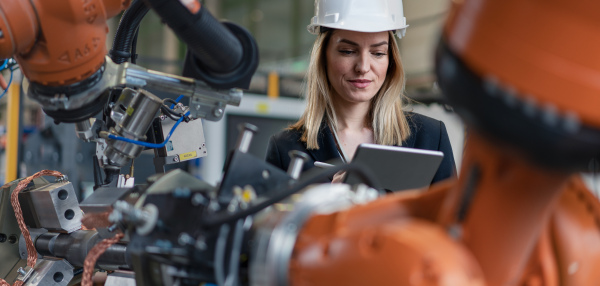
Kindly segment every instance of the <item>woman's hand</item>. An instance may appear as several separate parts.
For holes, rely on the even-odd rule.
[[[332,183],[342,183],[345,175],[346,173],[346,171],[340,171],[333,175]]]

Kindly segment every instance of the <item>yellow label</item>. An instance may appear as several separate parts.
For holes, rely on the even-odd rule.
[[[128,107],[126,111],[127,115],[131,116],[133,114],[134,110],[131,106],[129,107]]]
[[[256,109],[257,113],[262,114],[267,114],[269,110],[269,106],[268,103],[261,102],[256,105]]]
[[[179,155],[181,161],[185,160],[195,158],[197,155],[196,151],[191,151],[193,152],[184,153]]]

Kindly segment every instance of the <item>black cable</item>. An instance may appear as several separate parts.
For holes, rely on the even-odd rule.
[[[180,116],[179,118],[169,113],[163,113],[164,115],[171,119],[175,121],[179,120]]]
[[[181,116],[183,114],[181,113],[180,113],[170,108],[168,105],[164,104],[160,107],[166,111],[164,112],[169,112],[169,113],[177,116]]]
[[[139,32],[139,25],[135,31],[134,37],[133,37],[131,45],[131,62],[132,64],[136,64],[137,56],[136,52],[138,36]]]
[[[321,172],[309,175],[287,189],[275,192],[274,196],[256,205],[244,210],[232,214],[226,213],[219,213],[212,216],[207,216],[200,222],[201,226],[208,228],[226,224],[232,223],[240,219],[254,214],[273,204],[277,203],[291,195],[294,194],[308,186],[317,182],[321,182],[327,180],[336,173],[340,171],[354,172],[358,175],[362,182],[378,190],[379,186],[367,168],[360,165],[352,164],[347,164],[331,167],[326,169]]]
[[[150,9],[146,5],[144,0],[134,0],[129,7],[123,14],[116,32],[112,48],[109,53],[113,62],[119,64],[125,62],[132,57],[131,51],[133,42],[137,33],[136,32],[138,29],[143,18]]]
[[[163,104],[169,103],[177,105],[178,103],[177,101],[171,98],[166,98],[162,100]]]
[[[172,119],[177,120],[183,116],[184,115],[175,111],[174,111],[167,106],[166,105],[162,105],[160,110],[164,112],[162,113]]]
[[[93,161],[92,163],[93,165],[94,185],[93,190],[95,190],[103,184],[102,179],[102,175],[100,167],[99,162],[97,155],[95,155],[92,157]]]

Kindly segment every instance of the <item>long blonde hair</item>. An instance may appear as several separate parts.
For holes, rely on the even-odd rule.
[[[385,145],[401,145],[402,141],[410,136],[410,129],[403,108],[405,78],[397,42],[393,33],[389,32],[390,43],[389,52],[391,56],[385,81],[380,89],[372,100],[369,115],[369,121],[373,130],[375,143]],[[313,46],[307,73],[306,85],[307,107],[299,120],[288,128],[302,131],[301,140],[307,143],[307,149],[319,149],[317,140],[320,126],[325,115],[331,128],[337,131],[337,119],[333,104],[330,97],[332,89],[327,76],[326,61],[326,49],[333,30],[328,30],[319,34]]]

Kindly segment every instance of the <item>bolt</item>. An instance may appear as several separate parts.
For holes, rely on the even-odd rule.
[[[202,237],[197,240],[195,245],[197,249],[202,250],[206,250],[208,246],[207,245],[204,238],[203,239]]]
[[[269,178],[270,176],[270,172],[267,170],[263,170],[262,175],[263,179],[265,179],[265,180]]]
[[[179,162],[180,160],[178,156],[175,156],[173,159],[174,162]]]
[[[222,115],[223,115],[223,110],[222,108],[218,108],[213,111],[214,116],[219,117]]]
[[[288,172],[287,172],[292,178],[297,179],[299,178],[304,162],[308,160],[308,155],[300,151],[296,150],[293,150],[288,153],[291,159],[291,160],[288,167]]]
[[[196,206],[204,204],[206,201],[204,197],[201,194],[197,193],[196,194],[192,196],[192,205]]]
[[[65,175],[61,175],[63,176],[57,177],[55,178],[55,182],[63,182],[68,181],[68,176]]]
[[[254,125],[248,123],[238,124],[238,128],[240,132],[239,136],[238,137],[236,145],[238,150],[243,153],[246,153],[249,149],[253,135],[258,132],[258,128]]]
[[[194,244],[194,239],[188,234],[184,232],[182,233],[181,233],[178,239],[179,244],[182,246],[184,246]]]
[[[27,273],[27,271],[26,271],[21,267],[17,270],[20,275],[25,276]]]
[[[110,226],[106,229],[110,232],[112,232],[116,230],[117,228],[117,224],[114,224]]]

